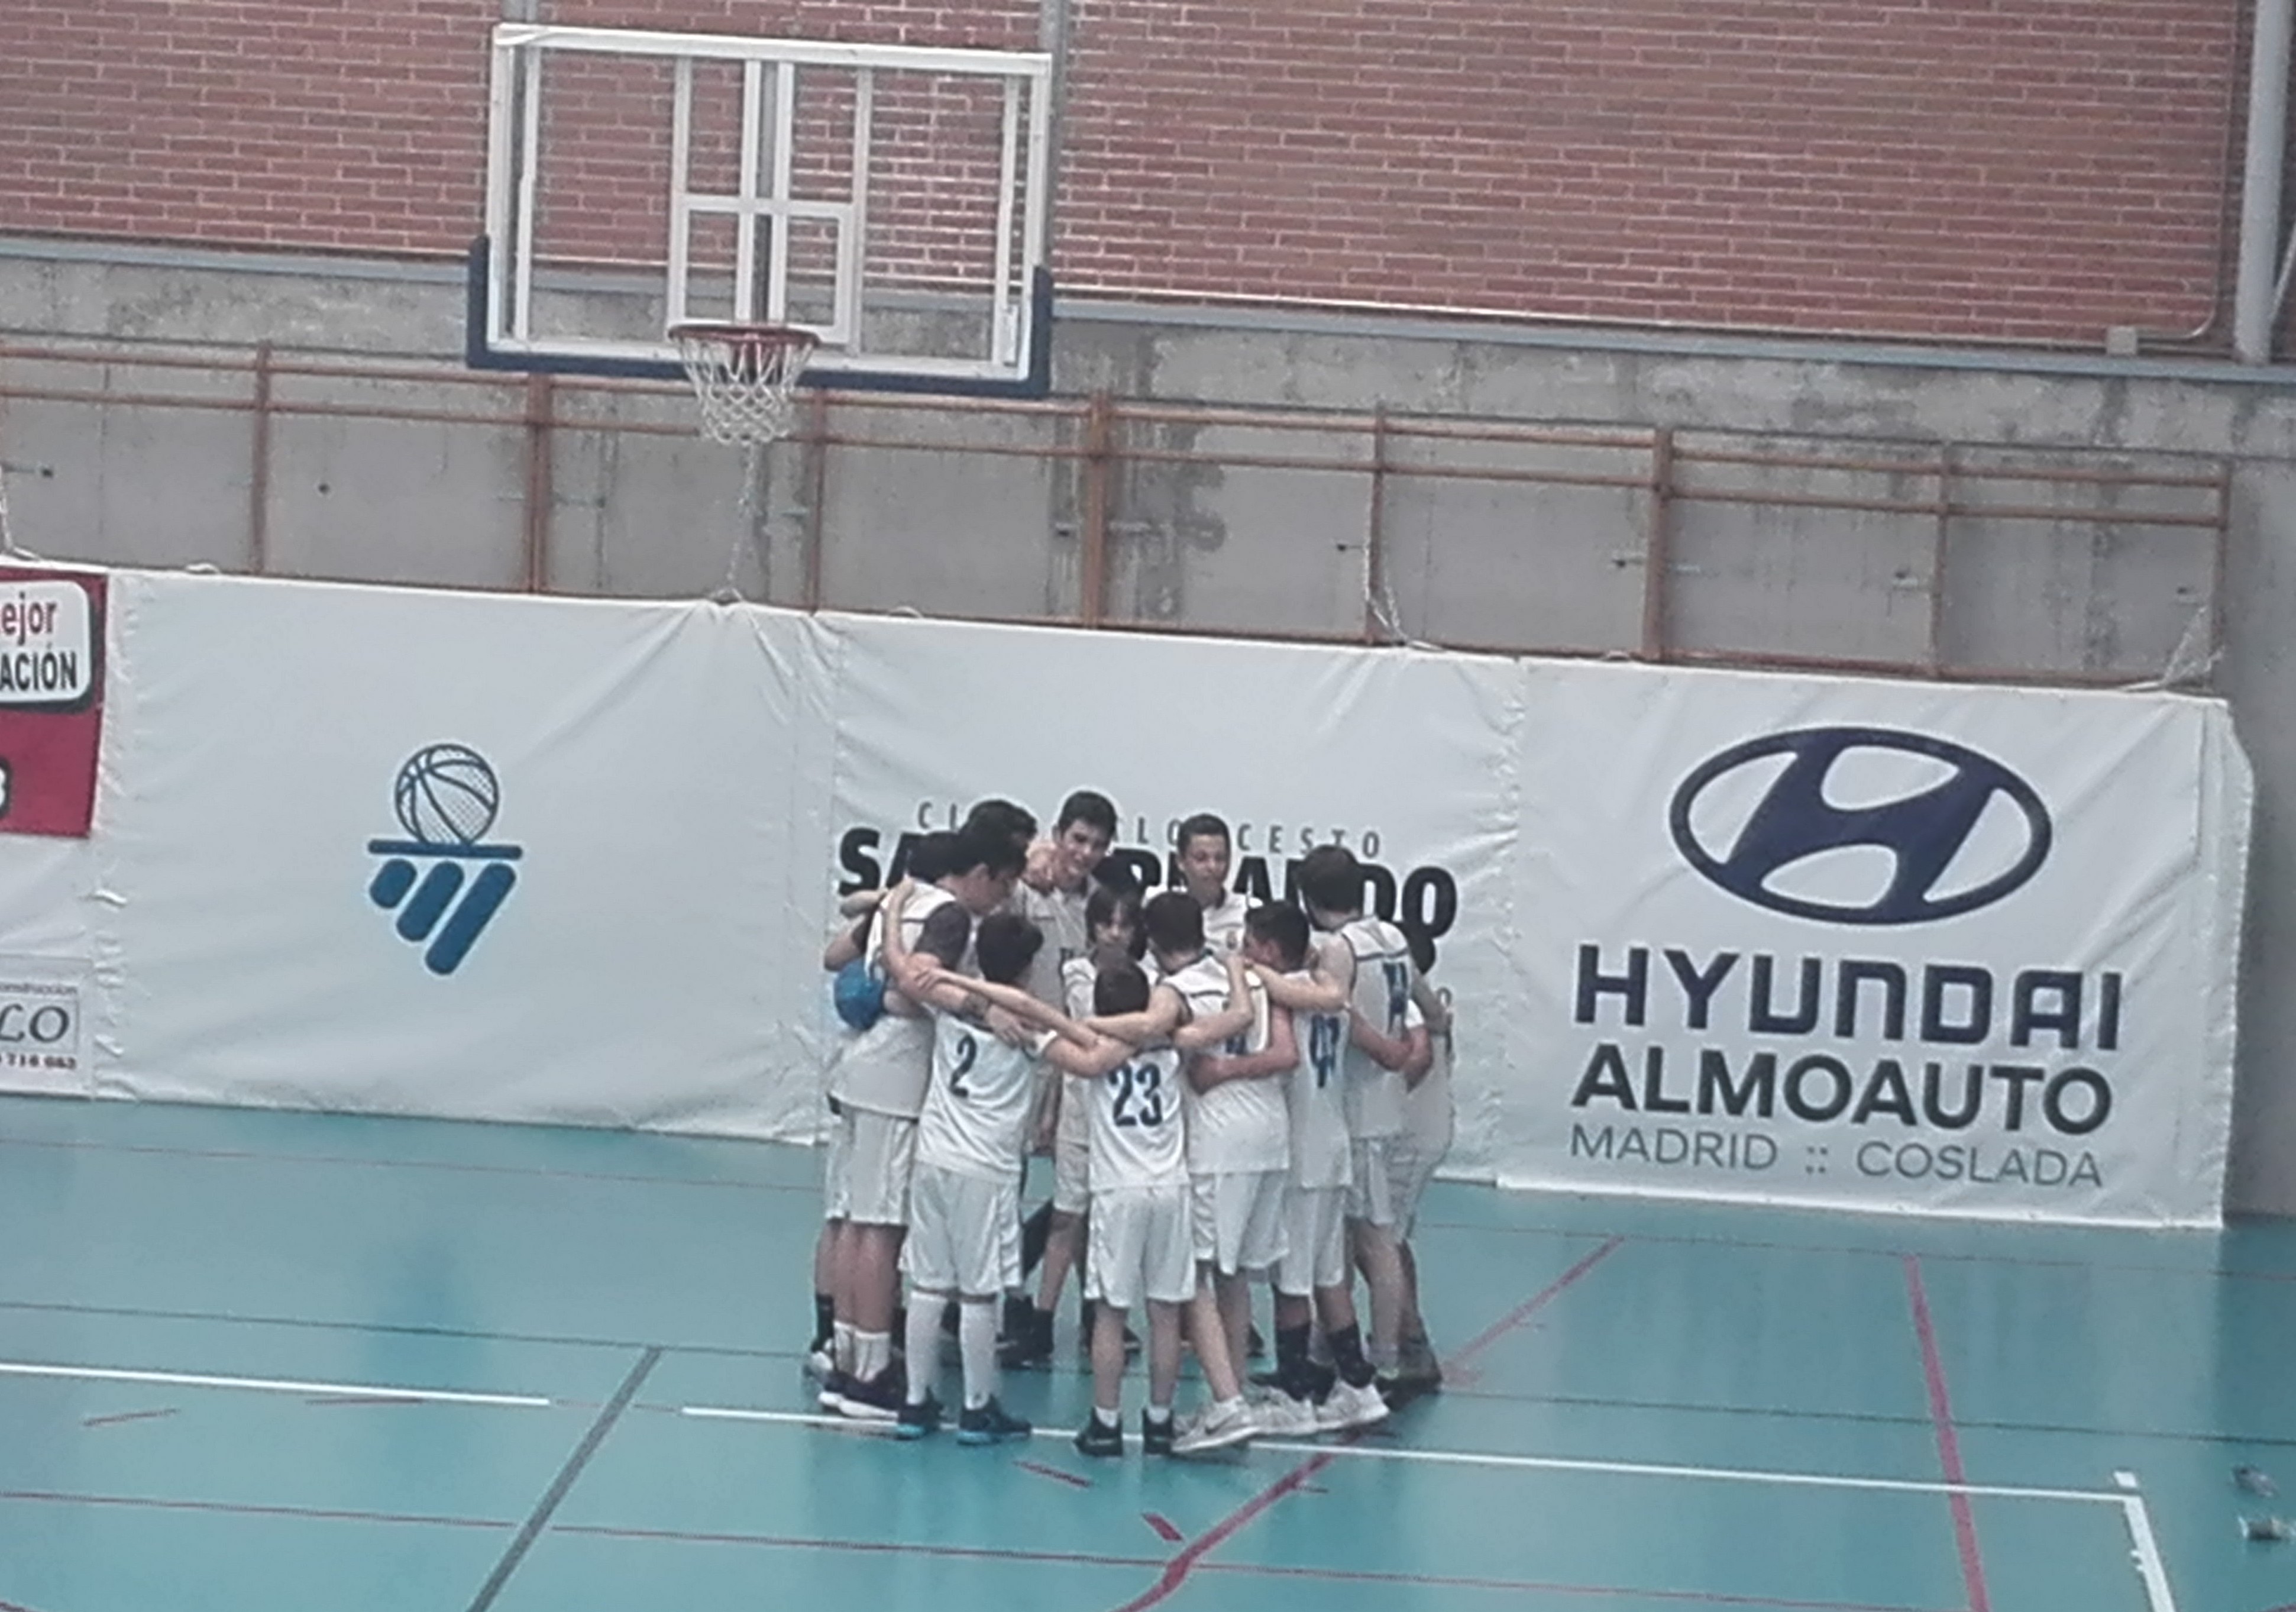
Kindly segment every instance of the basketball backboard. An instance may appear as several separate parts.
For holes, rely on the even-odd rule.
[[[493,35],[486,229],[471,251],[468,356],[474,367],[672,377],[682,374],[668,328],[692,319],[801,325],[820,340],[806,383],[844,388],[1041,395],[1049,376],[1050,276],[1047,263],[1051,57],[1043,53],[862,45],[504,23]]]

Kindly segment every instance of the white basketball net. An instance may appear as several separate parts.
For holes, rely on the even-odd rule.
[[[793,389],[818,342],[814,334],[798,328],[760,325],[689,324],[676,326],[669,332],[701,407],[703,434],[715,442],[730,445],[757,445],[785,437],[794,420]]]

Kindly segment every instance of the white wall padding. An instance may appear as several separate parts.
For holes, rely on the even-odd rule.
[[[717,606],[514,598],[156,574],[115,575],[101,797],[86,843],[0,835],[0,997],[12,981],[70,980],[82,997],[84,1058],[70,1080],[0,1058],[0,1088],[806,1139],[819,1126],[819,1073],[838,1043],[817,960],[837,891],[882,876],[913,836],[1002,794],[1048,818],[1070,789],[1099,788],[1119,802],[1121,851],[1156,868],[1181,817],[1212,810],[1235,825],[1238,882],[1280,899],[1291,863],[1314,844],[1343,841],[1376,868],[1379,894],[1443,926],[1439,975],[1459,1006],[1457,1172],[1517,1185],[2072,1220],[2212,1223],[2222,1192],[2251,783],[2222,706],[2175,695],[2026,691],[1076,632]]]

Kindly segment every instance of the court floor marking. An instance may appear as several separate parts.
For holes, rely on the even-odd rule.
[[[2122,1493],[2013,1485],[1989,1485],[1786,1470],[1619,1461],[1597,1459],[1403,1448],[1369,1443],[1324,1443],[1261,1439],[1242,1447],[1247,1451],[1341,1460],[1411,1462],[1464,1468],[1536,1470],[1951,1496],[2089,1502],[2124,1507],[2129,1498]],[[722,1406],[685,1405],[677,1412],[693,1419],[819,1427],[890,1438],[892,1424],[857,1421],[829,1413],[788,1412]],[[1035,1427],[1035,1438],[1071,1440],[1071,1428]]]
[[[1917,1254],[1905,1254],[1902,1265],[1911,1317],[1921,1359],[1928,1403],[1942,1473],[1950,1485],[1965,1485],[1966,1477],[1951,1410],[1949,1393]],[[1970,1497],[1957,1487],[1949,1498],[1952,1523],[1970,1612],[1992,1612]]]
[[[2162,1556],[2152,1526],[2149,1510],[2135,1474],[2125,1470],[2114,1472],[2114,1481],[2120,1491],[2124,1518],[2131,1538],[2132,1559],[2147,1593],[2152,1612],[2177,1612]]]
[[[0,1376],[98,1382],[119,1382],[211,1389],[520,1409],[549,1409],[562,1402],[543,1396],[379,1385],[354,1385],[299,1379],[286,1379],[18,1361],[0,1361]]]

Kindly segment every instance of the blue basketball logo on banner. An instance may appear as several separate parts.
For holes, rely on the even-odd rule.
[[[492,767],[476,751],[457,744],[436,744],[416,752],[400,768],[392,792],[394,811],[408,838],[370,840],[369,852],[385,858],[370,882],[369,895],[376,906],[397,914],[396,927],[402,939],[425,946],[423,963],[434,975],[449,975],[458,968],[517,881],[513,864],[523,853],[516,845],[481,843],[500,809],[500,785]]]

